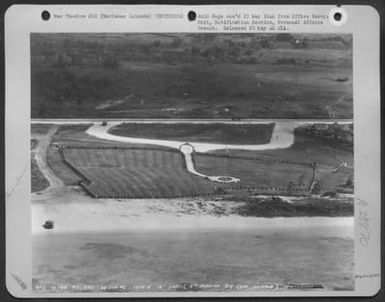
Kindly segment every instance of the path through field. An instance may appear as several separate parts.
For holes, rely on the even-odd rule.
[[[274,126],[269,143],[265,144],[236,145],[232,144],[205,143],[186,141],[162,140],[158,139],[138,138],[115,135],[108,132],[113,127],[122,123],[121,121],[113,121],[103,125],[100,123],[92,125],[86,132],[90,135],[94,136],[98,138],[126,143],[143,144],[157,145],[169,147],[181,150],[184,156],[186,166],[188,171],[193,174],[210,180],[216,182],[225,182],[227,183],[240,181],[241,179],[229,176],[225,178],[219,175],[217,176],[212,176],[206,175],[196,170],[192,156],[192,152],[205,152],[215,150],[233,149],[238,150],[262,150],[283,149],[291,147],[294,143],[294,131],[297,126],[309,123],[314,123],[314,121],[296,120],[259,120],[255,121],[237,122],[244,124],[261,124],[274,122]],[[180,121],[167,121],[167,123],[177,123]],[[332,123],[336,120],[330,120],[326,123]],[[342,121],[346,123],[350,121]]]
[[[206,178],[212,181],[223,183],[228,183],[239,182],[240,180],[241,179],[229,176],[211,176],[205,175],[197,171],[196,172],[195,166],[192,155],[194,151],[193,147],[189,144],[185,144],[180,147],[181,152],[184,156],[187,171],[193,174],[201,177]]]
[[[83,282],[95,286],[110,284],[158,284],[162,285],[199,283],[206,284],[265,284],[269,282],[280,284],[309,282],[322,285],[327,290],[350,290],[354,288],[354,243],[353,239],[354,217],[319,218],[265,218],[245,217],[231,213],[231,208],[240,206],[240,202],[221,201],[189,198],[136,200],[100,199],[96,201],[77,187],[66,187],[46,163],[47,148],[58,127],[54,126],[37,144],[36,161],[52,187],[32,195],[31,221],[32,231],[32,273],[34,284],[73,285]],[[287,121],[276,123],[270,143],[263,145],[236,145],[236,149],[260,150],[290,147],[294,141],[293,133],[296,126],[307,122]],[[157,140],[137,139],[112,135],[106,131],[120,121],[103,126],[95,125],[88,129],[88,134],[101,138],[130,143],[136,142],[153,144]],[[232,148],[228,145],[190,143],[196,151]],[[162,145],[179,149],[186,142],[160,141]],[[47,220],[55,221],[55,228],[49,231],[40,226]],[[216,216],[222,208],[225,215]],[[193,163],[191,155],[186,163]],[[192,149],[186,149],[186,154],[191,154]]]
[[[88,134],[99,138],[118,141],[126,143],[133,143],[157,145],[180,149],[184,156],[186,166],[188,171],[193,174],[210,180],[215,182],[226,183],[240,182],[239,178],[228,176],[224,177],[219,175],[215,176],[204,175],[196,170],[192,156],[192,152],[206,152],[211,150],[228,149],[261,150],[269,149],[288,148],[294,143],[294,130],[297,125],[295,122],[276,122],[272,134],[269,144],[249,145],[214,144],[210,143],[188,142],[167,140],[163,140],[140,138],[124,137],[108,133],[108,130],[120,123],[111,122],[107,125],[92,125],[87,131]]]
[[[221,144],[203,143],[184,141],[161,140],[155,139],[124,137],[108,133],[108,130],[122,122],[110,122],[105,126],[97,124],[90,127],[87,131],[88,134],[99,138],[126,143],[148,144],[165,146],[173,148],[180,149],[181,145],[188,143],[193,146],[196,152],[205,152],[213,150],[227,149],[260,150],[285,148],[289,148],[294,142],[294,130],[299,123],[291,121],[287,122],[275,122],[275,124],[270,142],[268,144],[250,145],[241,145]],[[257,122],[260,124],[272,122],[267,120],[264,122]]]

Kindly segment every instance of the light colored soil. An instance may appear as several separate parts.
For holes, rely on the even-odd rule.
[[[352,237],[354,217],[338,217],[334,218],[320,217],[268,218],[244,217],[233,214],[242,203],[238,202],[207,200],[197,198],[171,199],[133,199],[129,200],[109,199],[93,199],[83,194],[76,188],[69,188],[61,190],[57,189],[43,195],[34,194],[32,208],[32,233],[44,233],[49,232],[53,233],[106,232],[124,232],[138,230],[160,230],[215,229],[235,228],[240,229],[267,228],[271,229],[285,227],[299,228],[303,227],[307,228],[323,226],[346,226],[347,233],[341,234],[334,233],[333,236]],[[42,226],[46,220],[53,220],[56,227],[52,230],[45,230]],[[218,216],[217,213],[222,211],[222,215]]]

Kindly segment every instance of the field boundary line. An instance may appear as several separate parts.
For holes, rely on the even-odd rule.
[[[241,155],[233,154],[211,153],[199,152],[195,152],[195,154],[204,156],[223,157],[236,159],[253,160],[272,163],[290,165],[294,165],[312,168],[316,165],[316,163],[311,161],[297,161],[282,159],[267,159],[255,156]]]
[[[59,147],[59,152],[61,155],[64,163],[70,168],[79,176],[83,179],[78,183],[84,182],[82,183],[87,183],[87,185],[89,185],[93,182],[89,179],[80,171],[67,160],[63,151],[62,148]]]
[[[147,147],[143,146],[86,146],[66,145],[60,145],[60,148],[67,149],[79,149],[100,150],[143,150],[162,151],[166,151],[175,153],[179,153],[181,151],[174,148],[169,148],[160,146],[156,146],[152,147],[151,146]]]

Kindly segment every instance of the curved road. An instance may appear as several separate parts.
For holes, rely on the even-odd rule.
[[[108,133],[108,130],[122,122],[110,122],[106,125],[96,124],[92,125],[86,132],[91,135],[101,139],[123,142],[123,143],[146,144],[157,145],[180,149],[181,145],[188,143],[193,146],[194,150],[198,152],[205,152],[213,150],[226,149],[261,150],[271,149],[288,148],[294,143],[294,130],[300,123],[292,121],[288,122],[275,122],[275,124],[270,142],[266,144],[252,145],[242,145],[220,144],[204,143],[185,141],[164,140],[140,138],[126,137],[115,135]],[[258,123],[271,123],[271,121],[266,121]]]
[[[86,132],[90,135],[97,137],[97,138],[122,142],[127,143],[147,144],[164,146],[178,149],[183,153],[187,169],[191,173],[200,177],[208,179],[215,182],[224,183],[229,183],[240,182],[239,178],[228,176],[208,176],[196,171],[192,157],[193,151],[206,152],[211,150],[226,149],[262,150],[270,149],[287,148],[291,146],[294,142],[294,129],[298,124],[292,121],[288,122],[277,122],[275,123],[270,142],[266,144],[252,145],[241,145],[219,144],[192,142],[165,140],[150,139],[140,138],[136,138],[119,136],[108,133],[108,130],[122,122],[110,122],[106,125],[96,124],[98,125],[92,125]],[[263,123],[270,123],[270,121],[266,121]]]
[[[68,120],[54,119],[52,120],[32,120],[32,123],[61,124],[91,124],[86,133],[92,136],[102,139],[126,143],[159,145],[174,148],[179,150],[183,153],[187,169],[191,173],[198,176],[206,178],[212,181],[228,183],[241,181],[240,179],[229,176],[207,176],[195,170],[192,154],[194,151],[201,152],[205,152],[213,150],[226,149],[261,150],[289,148],[294,142],[294,131],[296,127],[302,124],[315,123],[332,123],[336,122],[343,123],[352,123],[352,120],[339,120],[335,119],[331,120],[296,120],[286,119],[264,120],[244,120],[240,121],[218,120],[176,120],[154,119],[111,120],[104,126],[100,123],[106,121],[105,119],[85,120]],[[215,123],[238,124],[252,124],[275,123],[270,142],[266,144],[243,145],[217,144],[193,142],[139,138],[127,137],[119,136],[108,133],[109,129],[124,122],[141,123]],[[36,158],[39,166],[42,171],[47,177],[52,187],[61,185],[58,180],[46,165],[44,159],[46,155],[44,152],[47,143],[49,144],[50,139],[58,128],[54,126],[45,139],[44,146],[40,146],[39,150],[36,154]]]
[[[178,149],[183,153],[187,169],[192,174],[217,182],[228,183],[241,181],[239,178],[228,176],[211,176],[205,175],[196,171],[192,158],[192,154],[194,151],[201,152],[205,152],[213,150],[226,149],[258,150],[279,149],[288,148],[294,144],[294,131],[297,126],[303,124],[310,123],[313,121],[283,120],[275,120],[274,123],[275,123],[270,142],[266,144],[242,145],[221,144],[201,143],[197,142],[165,140],[126,137],[115,135],[108,133],[108,130],[117,125],[122,123],[122,121],[117,121],[109,122],[104,126],[99,123],[91,126],[86,132],[90,135],[102,139],[123,142],[123,143],[144,144],[159,145]],[[259,120],[261,121],[237,122],[232,122],[237,124],[258,123],[270,123],[273,121],[265,120]],[[207,123],[212,123],[216,121],[204,121]],[[326,120],[330,123],[332,123],[336,121]],[[352,122],[344,120],[345,123]],[[172,123],[173,121],[166,121]]]

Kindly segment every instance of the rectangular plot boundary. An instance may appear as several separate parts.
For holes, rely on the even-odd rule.
[[[314,184],[316,172],[316,163],[308,161],[296,161],[281,159],[267,159],[254,156],[228,154],[195,152],[194,155],[214,157],[254,160],[267,163],[286,165],[294,165],[304,167],[311,168],[313,172],[310,184],[307,189],[281,187],[253,186],[245,186],[241,185],[231,186],[218,184],[213,187],[213,191],[208,193],[202,193],[183,195],[165,195],[160,193],[159,195],[149,194],[146,196],[134,196],[106,195],[101,195],[93,193],[89,188],[89,185],[94,182],[87,177],[83,173],[67,160],[63,149],[97,150],[149,150],[170,152],[177,153],[181,153],[181,151],[177,149],[160,146],[161,147],[145,146],[86,146],[64,145],[55,144],[59,151],[65,164],[77,175],[81,178],[79,184],[88,194],[94,198],[130,199],[153,198],[172,198],[205,197],[210,197],[227,194],[233,192],[242,191],[255,192],[255,194],[277,195],[300,196],[306,196],[310,194]],[[182,168],[188,171],[185,163]],[[218,194],[218,189],[223,188]]]

